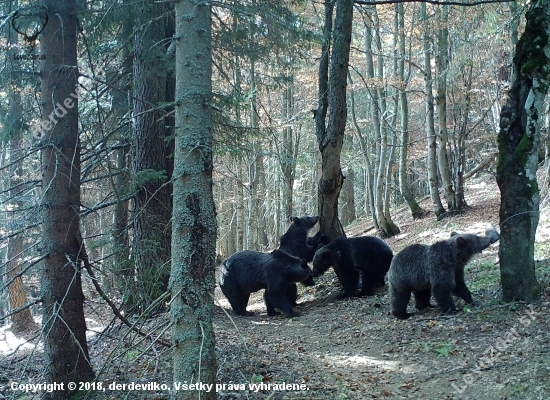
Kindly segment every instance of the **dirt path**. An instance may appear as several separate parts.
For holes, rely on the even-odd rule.
[[[245,384],[218,392],[221,399],[364,399],[390,398],[401,399],[542,399],[550,399],[550,294],[547,262],[539,263],[544,292],[541,303],[533,306],[522,304],[499,304],[498,245],[493,245],[468,265],[466,280],[474,297],[482,304],[454,316],[442,317],[436,310],[420,313],[409,320],[400,321],[388,314],[389,306],[386,286],[374,297],[339,301],[333,300],[339,289],[334,273],[322,278],[318,285],[301,294],[301,303],[297,309],[303,314],[300,318],[267,317],[261,294],[254,296],[247,308],[257,314],[251,318],[236,317],[229,311],[230,318],[220,307],[215,311],[216,331],[219,350],[219,377],[222,384]],[[396,220],[404,233],[388,241],[394,252],[413,242],[431,243],[448,235],[451,231],[483,233],[485,229],[498,225],[498,202],[495,198],[498,191],[491,178],[484,178],[470,186],[466,194],[470,209],[461,215],[437,223],[432,216],[417,222],[407,217],[406,209],[396,215]],[[365,234],[367,223],[356,225],[347,231],[349,236]],[[228,311],[229,305],[221,295],[220,304]],[[249,390],[249,383],[262,385]],[[280,386],[284,382],[295,387]],[[546,224],[541,221],[541,233]]]

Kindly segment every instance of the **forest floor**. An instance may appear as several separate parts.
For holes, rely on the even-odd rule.
[[[550,399],[550,215],[548,206],[541,213],[536,242],[537,276],[542,286],[542,296],[539,303],[532,305],[519,303],[503,304],[499,301],[501,290],[499,283],[498,242],[473,258],[466,268],[466,282],[479,306],[470,307],[458,302],[463,311],[453,316],[442,316],[436,309],[420,312],[408,320],[399,320],[390,315],[387,286],[382,287],[374,297],[334,300],[341,289],[332,270],[317,280],[318,285],[308,288],[301,287],[297,310],[302,314],[297,318],[267,317],[262,292],[252,295],[247,309],[256,314],[249,317],[237,317],[217,287],[214,319],[218,356],[218,399],[307,400],[380,399],[453,399],[474,400]],[[141,340],[112,319],[111,313],[89,292],[87,306],[96,318],[88,320],[90,352],[99,381],[105,386],[114,382],[137,383],[168,383],[172,381],[170,351]],[[402,233],[386,241],[396,253],[411,243],[431,243],[449,237],[451,232],[483,234],[486,229],[498,227],[499,192],[493,176],[485,175],[469,180],[466,190],[467,211],[437,222],[431,212],[422,219],[414,221],[405,207],[391,214]],[[41,350],[23,342],[18,344],[3,327],[0,331],[0,400],[6,398],[28,399],[31,395],[9,390],[10,382],[42,382],[43,360]],[[125,391],[95,392],[86,398],[117,399],[166,399],[168,392],[154,389],[146,391]],[[370,221],[358,221],[346,229],[347,236],[375,235]],[[167,314],[161,314],[144,324],[148,331],[169,332]],[[420,203],[426,210],[431,209],[429,199]]]
[[[498,242],[473,258],[466,268],[466,282],[480,306],[467,308],[461,313],[448,317],[440,315],[437,309],[420,312],[408,320],[399,320],[390,315],[387,287],[382,287],[375,297],[334,300],[340,289],[333,271],[319,279],[317,285],[302,292],[297,310],[302,314],[299,318],[267,317],[262,295],[258,293],[249,303],[248,310],[257,313],[251,317],[235,317],[221,292],[218,299],[225,311],[217,307],[215,320],[219,357],[219,379],[221,383],[263,383],[271,389],[257,392],[228,390],[217,393],[221,399],[456,399],[488,400],[511,399],[550,399],[550,263],[550,219],[543,212],[539,225],[536,248],[538,278],[542,285],[543,295],[539,304],[500,304],[501,288],[499,284]],[[493,176],[485,175],[468,182],[465,199],[470,207],[463,213],[437,222],[432,212],[421,220],[414,221],[406,207],[391,215],[403,233],[386,241],[396,253],[411,243],[431,243],[449,237],[451,232],[484,234],[486,229],[498,228],[499,192]],[[375,235],[375,230],[367,230],[371,221],[357,222],[346,229],[347,236]],[[284,382],[303,386],[286,387],[272,386]],[[431,209],[429,199],[420,204],[426,209]]]

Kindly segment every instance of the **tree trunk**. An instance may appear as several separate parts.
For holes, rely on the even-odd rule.
[[[438,176],[436,149],[437,148],[434,124],[433,95],[432,88],[431,56],[430,53],[430,36],[429,25],[427,19],[425,3],[420,3],[420,12],[423,25],[423,41],[424,63],[424,73],[426,97],[426,123],[427,147],[428,179],[432,204],[435,214],[438,219],[443,216],[445,210],[441,202],[438,189],[439,189]]]
[[[243,179],[242,156],[238,154],[237,159],[237,170],[236,191],[237,189],[236,212],[237,216],[236,221],[237,230],[236,241],[236,250],[240,251],[244,250],[244,232],[246,225],[245,215],[244,210],[244,188]]]
[[[355,207],[355,199],[354,188],[355,182],[353,169],[350,166],[345,173],[345,178],[341,193],[342,200],[341,211],[341,220],[343,225],[348,225],[353,222],[356,218]]]
[[[365,33],[365,48],[367,77],[374,82],[378,82],[377,88],[368,90],[372,99],[371,105],[372,123],[377,145],[377,162],[373,163],[375,170],[373,174],[374,180],[374,196],[373,221],[383,236],[390,237],[399,233],[399,229],[393,222],[389,214],[389,206],[386,202],[389,198],[389,181],[391,177],[388,173],[389,167],[392,161],[392,154],[389,150],[388,137],[387,109],[386,94],[384,84],[384,59],[382,53],[382,45],[379,33],[379,20],[376,7],[372,5],[369,9],[372,21],[372,26],[367,22]],[[373,38],[376,46],[378,55],[376,64],[377,70],[375,75],[372,46]]]
[[[249,192],[248,215],[248,222],[247,249],[257,251],[259,250],[259,230],[260,226],[259,219],[262,196],[259,195],[260,172],[262,169],[261,165],[263,162],[259,140],[259,126],[256,99],[256,90],[255,61],[251,55],[250,64],[250,90],[251,94],[250,103],[250,127],[253,137],[251,160],[249,164]]]
[[[407,85],[404,72],[405,50],[405,29],[404,22],[405,16],[403,3],[396,4],[397,12],[398,49],[399,53],[398,62],[398,80],[401,84],[399,91],[399,100],[401,111],[401,144],[399,158],[399,186],[401,194],[407,203],[414,220],[423,216],[424,212],[412,194],[408,180],[407,168],[407,164],[409,140],[409,132],[408,128],[409,120],[408,100],[406,91]]]
[[[460,103],[461,113],[462,117],[460,122],[456,150],[456,155],[455,186],[456,190],[455,194],[456,204],[458,209],[463,209],[467,204],[465,199],[464,188],[466,161],[466,142],[469,133],[468,130],[470,110],[472,106],[471,91],[473,80],[473,63],[469,63],[462,68],[464,68],[462,74],[465,80],[464,85],[464,99]]]
[[[168,178],[171,174],[171,167],[168,162],[170,152],[166,141],[168,137],[166,115],[165,111],[156,107],[167,100],[166,82],[167,78],[165,53],[160,43],[165,39],[167,22],[163,14],[167,12],[167,5],[144,4],[135,24],[134,61],[133,65],[134,91],[134,124],[132,170],[134,185],[138,190],[133,200],[133,242],[132,246],[135,269],[138,304],[142,311],[146,308],[167,289],[169,276],[170,244],[170,223],[172,203],[171,188]]]
[[[173,179],[174,197],[172,232],[171,306],[173,353],[173,377],[175,382],[215,384],[217,366],[215,350],[215,339],[212,320],[214,303],[216,223],[212,186],[213,155],[212,150],[212,122],[211,5],[195,0],[184,0],[176,3],[176,95],[179,100],[176,109],[174,169]],[[172,392],[172,399],[216,399],[216,391],[180,391]]]
[[[446,199],[448,211],[454,212],[458,209],[451,175],[447,150],[448,139],[447,120],[447,89],[448,53],[449,49],[448,38],[448,6],[436,7],[438,18],[439,28],[437,36],[438,49],[436,59],[437,83],[437,92],[436,101],[439,130],[439,145],[437,148],[437,159],[444,197]]]
[[[347,119],[346,91],[353,13],[353,0],[335,0],[336,10],[332,36],[334,40],[330,60],[328,79],[328,93],[327,100],[328,122],[326,128],[316,132],[320,151],[322,156],[322,176],[319,183],[319,206],[320,229],[332,239],[345,234],[338,217],[338,198],[343,182],[340,159],[344,133]],[[333,6],[326,2],[326,16],[333,14],[327,10]],[[320,86],[319,97],[323,95],[320,73]]]
[[[43,102],[42,133],[42,186],[43,248],[48,256],[43,263],[42,278],[44,352],[46,371],[46,381],[50,383],[64,383],[65,390],[46,393],[43,398],[69,399],[68,382],[89,382],[93,380],[94,373],[90,364],[86,338],[86,326],[83,307],[84,297],[82,290],[80,266],[81,236],[79,227],[80,191],[80,147],[78,130],[77,61],[76,34],[77,24],[75,0],[64,1],[47,0],[43,3],[52,17],[42,33],[41,42],[43,60],[41,98]]]
[[[22,107],[20,89],[21,91],[21,83],[16,74],[20,69],[19,61],[10,58],[8,65],[10,76],[10,84],[8,88],[8,111],[6,115],[4,128],[6,137],[9,141],[9,148],[10,162],[8,186],[10,202],[5,206],[9,211],[6,216],[9,232],[16,232],[24,229],[24,220],[23,211],[24,203],[19,196],[22,192],[20,185],[24,182],[22,161],[17,161],[24,152],[22,136]],[[10,309],[15,310],[27,304],[27,298],[23,283],[22,273],[24,261],[23,253],[24,249],[24,237],[20,235],[9,237],[7,247],[6,279],[11,282],[7,287],[9,298]],[[28,334],[39,329],[39,325],[34,320],[29,307],[11,316],[12,325],[11,330],[15,336]],[[9,43],[17,49],[17,37],[14,32],[10,30]]]
[[[135,292],[135,272],[130,257],[129,237],[128,233],[129,213],[128,200],[123,198],[129,194],[130,177],[128,164],[131,136],[131,127],[128,123],[116,137],[120,148],[115,151],[115,175],[113,188],[117,201],[114,208],[113,219],[113,242],[115,257],[114,271],[120,271],[115,276],[115,280],[123,299],[122,306],[125,311],[129,311],[136,305]],[[131,89],[130,79],[132,68],[132,60],[129,45],[124,45],[122,52],[123,63],[121,84],[118,90],[113,90],[112,94],[118,120],[124,121],[124,116],[129,115],[132,107],[128,94]],[[127,39],[131,37],[133,25],[129,18],[123,18],[122,23],[123,38]],[[124,0],[125,4],[131,0]]]
[[[295,175],[296,159],[295,149],[292,124],[290,122],[293,116],[293,86],[290,82],[284,91],[283,98],[283,111],[286,122],[283,131],[281,149],[279,157],[283,178],[284,185],[283,190],[283,206],[284,212],[283,216],[286,221],[293,215],[293,187]]]
[[[539,0],[531,6],[526,15],[526,28],[517,44],[514,59],[514,73],[506,104],[501,113],[500,131],[498,136],[499,152],[497,171],[497,180],[501,193],[500,220],[501,233],[499,253],[503,297],[506,302],[515,300],[532,301],[538,299],[540,292],[540,286],[536,279],[534,256],[535,234],[539,218],[539,192],[536,176],[538,161],[538,149],[544,100],[550,84],[550,16],[548,12],[550,8],[550,0]]]
[[[356,117],[355,108],[355,94],[353,88],[353,81],[351,76],[348,72],[348,79],[351,86],[349,91],[350,105],[350,116],[354,129],[359,141],[361,153],[363,155],[365,163],[365,196],[364,207],[366,216],[369,216],[370,211],[374,209],[374,203],[373,174],[370,159],[369,145],[365,137],[362,132]],[[372,221],[377,230],[381,229],[376,218],[373,214]]]

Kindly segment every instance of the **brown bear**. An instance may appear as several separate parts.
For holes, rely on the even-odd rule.
[[[466,303],[473,304],[472,296],[464,281],[464,267],[474,254],[480,253],[490,245],[499,240],[499,233],[494,230],[487,230],[484,237],[471,234],[458,234],[453,232],[449,239],[437,242],[432,245],[414,244],[406,247],[393,258],[388,274],[391,312],[394,316],[403,319],[408,318],[414,314],[407,313],[407,307],[413,291],[417,310],[435,306],[430,305],[430,298],[432,294],[443,314],[457,311],[451,293],[463,299]]]
[[[285,234],[281,236],[279,249],[295,257],[303,259],[307,262],[312,262],[317,247],[321,244],[327,244],[331,241],[327,236],[319,231],[315,236],[308,237],[309,232],[317,223],[320,217],[316,216],[306,216],[302,217],[291,217],[292,222]],[[296,284],[289,284],[287,288],[287,297],[293,307],[297,305],[297,288]],[[305,286],[312,286],[316,284],[311,276],[306,280],[301,283]]]
[[[221,290],[231,305],[236,314],[244,316],[253,315],[246,310],[251,292],[252,293],[265,288],[264,297],[268,315],[273,316],[278,314],[274,307],[277,307],[289,317],[300,315],[293,311],[291,302],[287,296],[288,286],[309,279],[311,271],[306,261],[292,256],[280,250],[275,250],[270,253],[264,253],[246,250],[234,254],[223,261],[220,267],[220,277],[219,282]]]
[[[390,266],[393,255],[391,248],[381,239],[371,236],[348,238],[342,236],[335,239],[327,245],[319,247],[313,259],[313,267],[312,276],[317,277],[323,274],[332,266],[343,287],[343,293],[338,295],[337,300],[355,296],[359,281],[359,276],[361,272],[361,289],[357,296],[371,296],[375,294],[376,286],[384,284],[384,278]]]

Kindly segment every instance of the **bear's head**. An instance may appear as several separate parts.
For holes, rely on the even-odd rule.
[[[317,216],[313,216],[311,217],[291,217],[291,219],[292,223],[290,228],[289,229],[293,227],[298,228],[302,228],[308,231],[319,221],[319,217]]]
[[[341,255],[341,251],[333,251],[327,246],[320,246],[317,250],[314,256],[313,263],[313,267],[312,276],[317,277],[322,275],[332,266],[338,263]]]
[[[480,236],[473,234],[459,234],[455,232],[451,232],[451,238],[447,240],[447,243],[451,243],[455,244],[461,259],[466,262],[475,254],[480,253],[492,244],[499,240],[499,233],[495,230],[486,230],[486,236]]]

